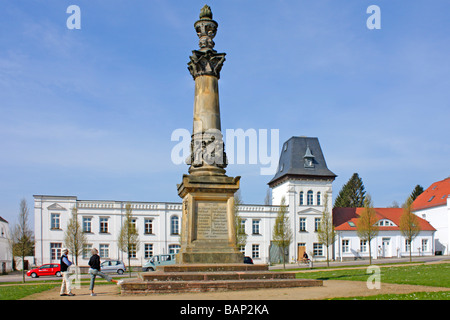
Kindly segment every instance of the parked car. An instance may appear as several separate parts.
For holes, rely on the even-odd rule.
[[[165,254],[161,255],[156,255],[152,257],[143,265],[142,269],[144,272],[149,271],[155,271],[157,266],[161,266],[175,264],[175,254]]]
[[[244,264],[254,264],[252,258],[248,256],[245,256],[244,259]]]
[[[60,264],[44,264],[37,268],[29,270],[27,273],[27,276],[31,276],[32,278],[36,278],[42,276],[56,276],[61,277]]]
[[[123,262],[118,260],[108,260],[101,263],[101,271],[105,273],[114,273],[123,274],[126,270],[126,268]]]

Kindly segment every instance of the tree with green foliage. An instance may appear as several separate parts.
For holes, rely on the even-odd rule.
[[[364,206],[365,194],[366,194],[363,182],[361,178],[359,177],[358,173],[354,173],[347,183],[343,186],[335,200],[334,207],[350,207],[355,208]]]
[[[78,265],[78,258],[83,252],[85,246],[87,242],[87,238],[85,233],[83,232],[82,227],[79,221],[78,222],[78,217],[77,208],[74,207],[72,210],[72,216],[67,225],[67,228],[64,235],[64,241],[65,245],[73,255],[75,261],[75,265]]]
[[[422,186],[420,185],[416,185],[411,194],[410,197],[412,200],[413,202],[422,192],[423,194],[424,190]]]
[[[318,239],[319,243],[321,243],[326,246],[327,266],[329,266],[329,247],[335,242],[336,238],[336,234],[332,219],[332,215],[328,209],[328,195],[329,194],[325,193],[324,200],[324,208],[320,222],[317,232],[318,232]]]
[[[138,231],[136,227],[135,220],[132,216],[132,211],[131,204],[127,202],[126,207],[125,218],[119,234],[118,243],[119,249],[127,254],[128,262],[128,267],[130,278],[131,276],[131,263],[130,265],[131,254],[138,251],[140,242],[139,241],[139,236]]]
[[[286,203],[285,197],[283,195],[280,205],[275,222],[273,233],[273,242],[281,249],[283,258],[283,267],[285,270],[286,258],[286,252],[292,242],[293,236],[288,213],[288,209]]]
[[[376,214],[376,212],[373,206],[373,203],[369,194],[366,194],[364,202],[364,207],[359,218],[357,222],[357,233],[359,238],[368,242],[369,250],[369,263],[370,265],[372,260],[371,241],[378,235],[379,229],[377,225],[378,220]]]
[[[410,263],[412,260],[412,242],[420,232],[421,230],[419,223],[418,217],[412,212],[412,203],[413,201],[411,196],[406,201],[403,207],[403,213],[400,219],[399,227],[402,234],[409,243],[409,251]]]

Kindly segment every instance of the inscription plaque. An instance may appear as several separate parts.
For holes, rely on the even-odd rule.
[[[227,215],[227,206],[226,202],[218,202],[200,201],[196,201],[197,223],[197,240],[228,240]]]

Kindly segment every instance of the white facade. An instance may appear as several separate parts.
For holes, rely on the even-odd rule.
[[[289,249],[289,261],[294,262],[302,258],[302,253],[304,249],[310,258],[312,257],[316,260],[322,260],[326,259],[326,248],[318,240],[317,228],[325,208],[325,197],[328,197],[328,211],[331,217],[332,209],[332,180],[320,179],[296,179],[292,178],[273,188],[272,192],[274,204],[279,205],[283,196],[285,197],[286,203],[289,207],[289,215],[293,233],[293,240]],[[329,252],[331,259],[332,248],[330,245]]]
[[[87,252],[83,257],[79,257],[79,266],[86,266],[90,256],[89,249],[93,247],[98,249],[102,259],[126,259],[126,254],[120,251],[117,244],[118,236],[124,219],[126,202],[118,201],[89,201],[79,200],[75,197],[53,196],[45,196],[39,195],[34,197],[35,201],[35,233],[36,243],[35,248],[36,264],[58,262],[61,255],[61,250],[64,246],[64,235],[68,222],[72,216],[72,208],[76,207],[78,211],[78,220],[87,236]],[[139,232],[140,245],[132,260],[132,265],[139,265],[150,256],[164,253],[177,252],[179,247],[179,237],[181,209],[181,203],[165,203],[131,202],[133,216],[136,220],[136,226]]]
[[[409,256],[409,245],[402,235],[400,231],[379,231],[378,235],[371,241],[371,253],[372,259],[385,258],[400,258]],[[357,235],[356,231],[337,231],[337,239],[335,243],[335,260],[355,260],[360,258],[365,259],[369,259],[369,246],[367,241],[362,241]],[[433,247],[434,241],[434,231],[421,231],[419,235],[412,241],[412,256],[429,256],[434,255],[434,251]]]
[[[79,200],[73,196],[55,196],[35,195],[35,233],[36,243],[35,248],[36,264],[58,262],[61,255],[61,250],[64,246],[64,234],[72,214],[72,208],[76,207],[78,212],[78,220],[87,236],[88,250],[93,247],[97,248],[102,259],[117,259],[126,260],[126,254],[120,251],[117,244],[117,238],[124,220],[126,201],[103,201]],[[180,238],[179,234],[181,225],[182,207],[180,203],[130,202],[133,216],[136,220],[136,226],[139,233],[140,246],[131,260],[131,265],[140,266],[152,255],[178,252],[180,245]],[[269,247],[274,223],[278,210],[277,206],[249,205],[242,205],[239,210],[248,237],[246,246],[241,251],[246,255],[252,257],[255,263],[269,263]],[[78,265],[86,267],[90,256],[88,252],[84,257],[79,257]]]
[[[8,272],[12,270],[12,256],[10,244],[11,236],[9,225],[7,221],[0,217],[0,274],[4,272]]]
[[[450,195],[448,195],[445,204],[438,206],[426,208],[420,210],[416,210],[415,213],[418,216],[428,221],[432,225],[436,228],[435,241],[435,250],[445,255],[449,255],[450,235]]]

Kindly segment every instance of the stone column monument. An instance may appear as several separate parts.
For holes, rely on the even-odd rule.
[[[227,162],[221,129],[218,84],[221,69],[225,59],[225,53],[218,53],[213,49],[215,44],[213,40],[217,31],[218,23],[212,19],[212,11],[206,4],[201,10],[199,20],[195,22],[194,27],[199,38],[199,50],[193,50],[187,67],[195,81],[195,90],[193,120],[193,130],[191,138],[191,155],[186,161],[189,165],[189,175],[183,175],[182,183],[178,185],[178,194],[183,200],[183,211],[181,231],[181,248],[177,258],[177,263],[185,264],[236,263],[243,263],[243,254],[238,251],[235,240],[234,209],[234,194],[239,188],[240,177],[229,177],[225,175]]]

